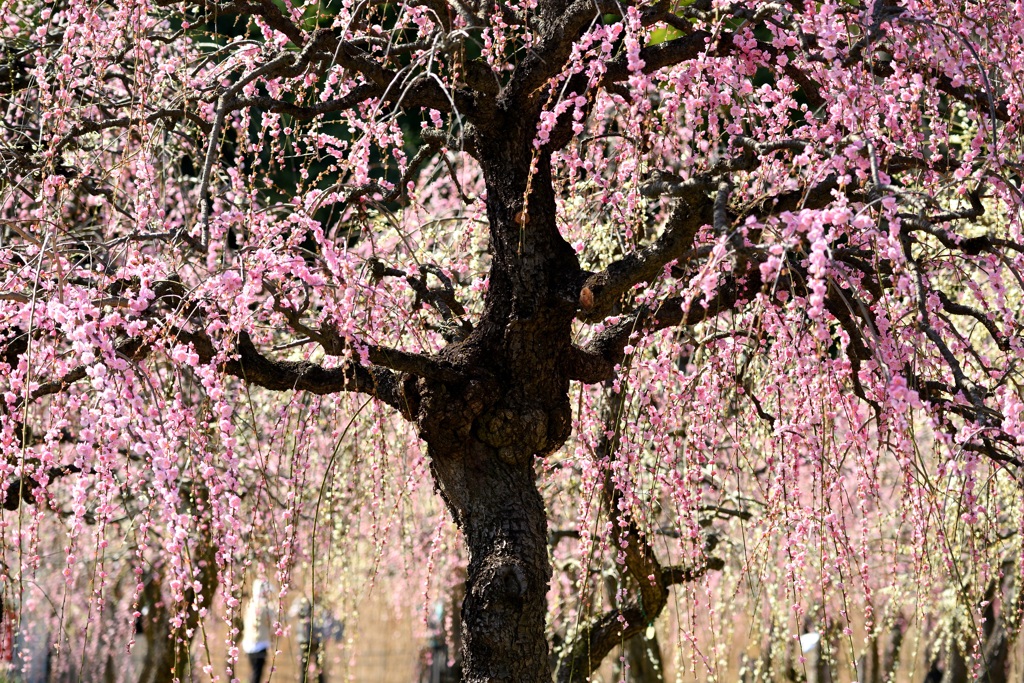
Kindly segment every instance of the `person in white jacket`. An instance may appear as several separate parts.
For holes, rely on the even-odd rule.
[[[242,649],[247,655],[252,671],[250,683],[260,683],[265,665],[270,644],[270,627],[271,617],[269,601],[270,586],[268,582],[262,579],[256,579],[253,584],[253,594],[247,606],[243,619],[243,630]]]

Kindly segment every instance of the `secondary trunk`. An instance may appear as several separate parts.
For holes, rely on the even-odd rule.
[[[197,577],[202,587],[198,593],[190,586],[184,590],[184,604],[170,603],[164,590],[162,573],[158,569],[145,585],[140,601],[147,613],[140,624],[142,643],[136,643],[146,648],[137,679],[138,683],[170,683],[194,679],[192,668],[191,651],[192,638],[199,631],[200,617],[194,605],[210,605],[219,585],[216,560],[216,547],[206,530],[201,529],[193,555],[201,569]],[[185,615],[183,624],[178,628],[173,628],[171,621],[176,610],[183,610]],[[205,497],[205,490],[199,494]]]

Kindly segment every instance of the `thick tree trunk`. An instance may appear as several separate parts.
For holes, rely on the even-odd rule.
[[[462,609],[463,635],[463,668],[465,681],[551,681],[545,636],[546,594],[551,574],[547,553],[546,517],[543,502],[534,482],[533,466],[531,462],[507,463],[480,443],[468,449],[467,457],[434,456],[434,472],[442,494],[457,515],[469,549],[467,590]]]
[[[469,552],[465,598],[462,609],[462,659],[464,682],[550,683],[551,675],[545,627],[546,595],[551,574],[547,548],[547,524],[544,503],[537,488],[534,467],[536,456],[548,452],[550,414],[536,404],[520,405],[513,403],[517,394],[508,384],[494,381],[470,382],[464,387],[432,387],[421,392],[422,414],[432,417],[421,422],[421,430],[428,443],[435,484],[464,535]],[[564,441],[561,429],[555,434]]]
[[[462,382],[419,381],[414,393],[420,434],[428,444],[434,483],[463,533],[469,552],[465,601],[462,608],[464,682],[551,683],[551,672],[545,628],[546,598],[551,572],[548,559],[546,511],[536,484],[535,461],[562,446],[572,429],[566,356],[571,350],[571,324],[576,311],[581,273],[575,253],[557,231],[549,158],[544,153],[536,157],[532,144],[537,113],[510,112],[500,130],[471,132],[485,175],[492,261],[487,301],[483,317],[469,338],[446,348],[441,357],[459,370]]]

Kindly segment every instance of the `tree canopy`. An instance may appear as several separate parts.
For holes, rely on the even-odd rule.
[[[465,570],[460,659],[465,681],[584,681],[627,638],[647,632],[672,599],[690,602],[679,640],[691,643],[691,669],[714,677],[725,655],[700,632],[726,628],[728,603],[791,634],[819,610],[831,623],[872,633],[945,590],[976,674],[993,671],[981,619],[1001,582],[1020,573],[1024,448],[1022,166],[1024,7],[1019,1],[640,2],[592,0],[179,0],[7,0],[0,25],[0,165],[0,427],[4,602],[22,604],[35,581],[51,602],[83,590],[89,605],[53,612],[87,630],[110,603],[135,616],[144,602],[164,609],[171,676],[185,677],[190,643],[209,618],[236,619],[247,572],[260,571],[286,584],[298,558],[326,561],[365,542],[378,559],[419,556]],[[208,657],[206,675],[224,675]]]

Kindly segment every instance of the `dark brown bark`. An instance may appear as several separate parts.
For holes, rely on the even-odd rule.
[[[942,683],[967,683],[969,679],[969,668],[963,652],[959,643],[954,639],[947,654],[946,667],[942,679]]]
[[[880,667],[878,649],[878,641],[875,636],[871,636],[867,641],[865,650],[858,659],[857,666],[857,679],[858,683],[881,683]]]
[[[506,462],[491,448],[471,438],[464,453],[440,452],[432,448],[433,472],[441,493],[458,519],[469,549],[467,592],[462,608],[463,668],[466,681],[550,681],[545,631],[546,595],[551,573],[546,551],[546,518],[543,501],[535,485],[532,461]]]
[[[545,630],[546,596],[551,575],[547,552],[547,524],[544,502],[536,486],[534,460],[560,447],[570,433],[569,376],[564,358],[570,349],[570,328],[576,306],[579,266],[573,251],[557,232],[548,157],[537,158],[532,179],[534,118],[506,115],[501,136],[482,129],[474,141],[485,172],[493,260],[488,298],[483,318],[467,340],[450,345],[441,356],[463,379],[456,381],[422,378],[417,381],[415,400],[420,433],[428,445],[435,484],[463,534],[469,550],[466,596],[462,609],[464,681],[550,682],[551,674]]]

